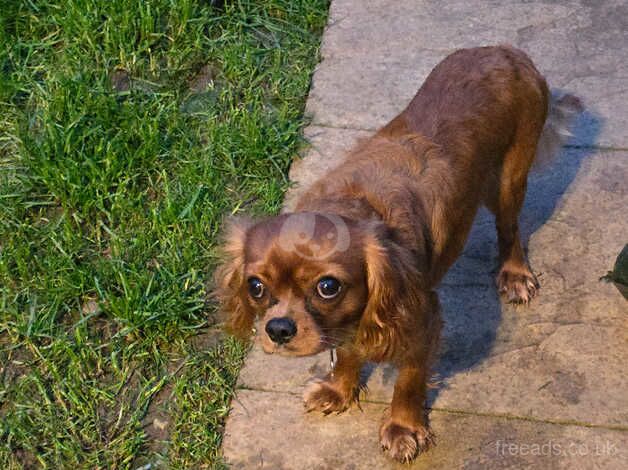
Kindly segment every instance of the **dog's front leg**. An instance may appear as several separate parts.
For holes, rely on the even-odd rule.
[[[358,400],[360,371],[364,360],[352,350],[340,347],[337,351],[337,361],[333,371],[328,374],[325,378],[316,380],[310,383],[306,388],[304,392],[304,405],[307,411],[320,411],[326,414],[334,412],[339,413],[346,410],[352,403]]]
[[[433,442],[433,436],[429,427],[425,410],[427,370],[416,364],[425,364],[425,361],[402,366],[394,388],[394,392],[390,410],[386,414],[380,429],[380,442],[383,449],[387,450],[391,457],[402,462],[408,462],[412,460],[420,453],[426,451]]]

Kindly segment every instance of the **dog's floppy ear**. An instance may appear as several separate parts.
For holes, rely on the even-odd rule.
[[[389,360],[398,355],[403,347],[405,331],[413,322],[412,315],[418,313],[407,310],[420,307],[421,299],[420,289],[423,283],[421,276],[412,260],[412,254],[389,239],[385,224],[370,224],[364,228],[363,246],[368,289],[369,290],[367,304],[359,324],[356,339],[359,346],[372,360]]]
[[[247,338],[251,335],[254,321],[254,315],[249,306],[243,299],[246,290],[244,275],[244,256],[247,231],[254,223],[252,219],[243,217],[238,217],[227,220],[224,232],[224,240],[222,248],[222,261],[214,273],[215,289],[215,294],[220,303],[221,312],[225,319],[225,327],[228,332],[241,338]]]

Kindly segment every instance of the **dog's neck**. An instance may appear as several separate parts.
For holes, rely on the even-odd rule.
[[[342,163],[308,189],[296,202],[295,211],[308,211],[335,214],[357,221],[379,220],[390,228],[395,241],[414,253],[425,262],[423,269],[430,273],[427,277],[432,285],[440,281],[451,261],[441,259],[451,235],[451,231],[457,229],[455,224],[446,223],[458,209],[466,204],[475,204],[476,194],[460,194],[452,185],[455,180],[452,168],[448,161],[454,157],[440,158],[441,148],[419,134],[387,135],[379,134],[360,143],[351,153],[347,163]]]

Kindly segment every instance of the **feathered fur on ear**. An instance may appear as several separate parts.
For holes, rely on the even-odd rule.
[[[225,320],[225,327],[228,332],[240,338],[247,338],[251,336],[254,320],[254,314],[242,298],[244,286],[244,253],[247,231],[254,223],[253,219],[242,217],[228,219],[224,232],[224,242],[222,248],[222,261],[214,273],[215,288],[214,292],[220,303],[221,312]]]
[[[387,235],[387,228],[382,224],[371,224],[364,229],[363,245],[369,294],[367,303],[358,328],[356,340],[361,349],[365,351],[370,358],[377,361],[393,360],[406,352],[407,348],[413,349],[417,347],[405,343],[412,338],[416,338],[416,334],[407,334],[408,330],[421,328],[421,307],[425,302],[424,281],[416,266],[416,256],[392,241]]]

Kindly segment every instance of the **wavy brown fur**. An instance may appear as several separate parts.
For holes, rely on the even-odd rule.
[[[540,286],[527,263],[519,237],[518,218],[525,194],[528,174],[544,131],[548,137],[557,127],[546,123],[550,100],[547,84],[524,52],[505,46],[458,50],[435,67],[406,109],[372,137],[359,143],[340,164],[307,190],[297,202],[295,212],[281,215],[232,232],[227,249],[228,259],[218,276],[222,301],[231,314],[230,329],[248,334],[256,315],[263,326],[257,336],[266,352],[294,355],[312,354],[333,346],[339,347],[339,360],[333,373],[308,387],[304,398],[307,410],[342,411],[355,399],[361,365],[366,361],[391,361],[400,368],[391,405],[380,430],[380,444],[398,461],[409,461],[434,442],[423,405],[442,325],[436,286],[462,250],[479,205],[484,204],[495,214],[501,263],[496,286],[509,302],[528,303]],[[276,319],[294,324],[295,330],[283,340],[272,339],[265,330]],[[321,281],[332,277],[342,286],[333,298],[326,299],[316,292]],[[567,96],[555,108],[563,118],[566,110],[582,109],[576,97]],[[244,284],[254,278],[265,285],[261,298],[253,298]]]

